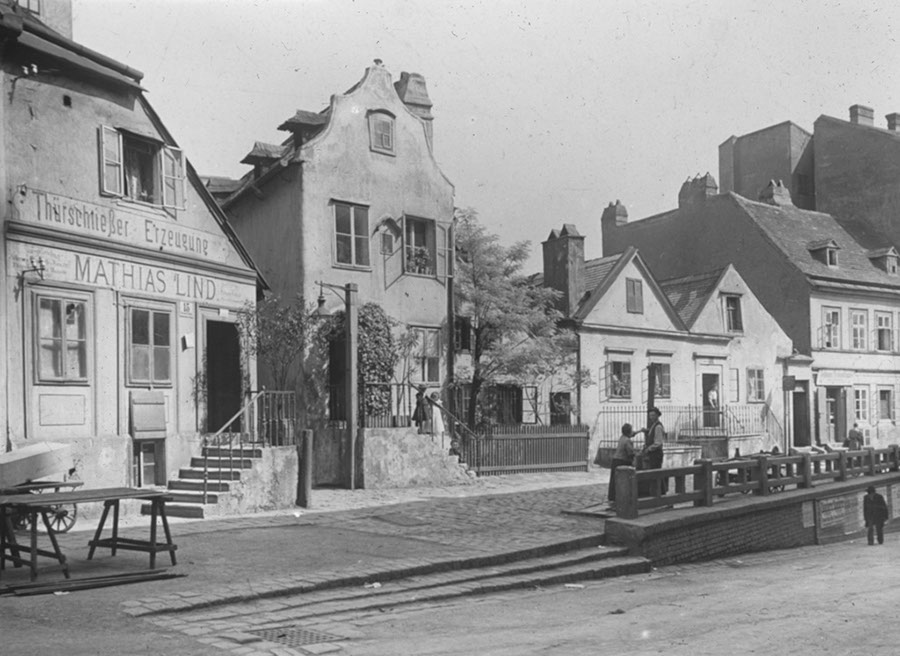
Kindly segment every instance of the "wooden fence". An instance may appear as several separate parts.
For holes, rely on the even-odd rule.
[[[844,481],[856,476],[874,476],[881,473],[900,470],[900,446],[892,445],[885,448],[783,456],[760,455],[737,460],[697,460],[693,466],[677,468],[638,471],[632,467],[617,467],[616,480],[609,483],[616,485],[616,513],[619,518],[636,518],[640,511],[692,502],[696,506],[712,506],[715,498],[723,498],[730,495],[750,493],[763,496],[783,491],[810,488],[817,482]],[[674,491],[670,494],[662,492],[665,487]]]
[[[482,434],[462,439],[460,445],[460,459],[479,475],[490,475],[520,473],[573,471],[587,471],[589,466],[589,433],[587,425],[492,425],[485,428]]]

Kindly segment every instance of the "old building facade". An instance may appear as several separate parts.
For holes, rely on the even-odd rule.
[[[791,445],[804,446],[817,442],[841,442],[854,422],[861,424],[870,445],[886,445],[896,440],[897,382],[900,366],[896,329],[900,314],[896,251],[883,241],[880,249],[864,248],[833,215],[796,208],[787,185],[772,180],[755,201],[733,193],[718,194],[714,179],[709,174],[684,182],[677,209],[633,223],[609,210],[603,224],[604,251],[616,251],[627,246],[638,246],[654,272],[663,277],[687,275],[698,267],[720,267],[732,264],[756,296],[792,340],[795,350],[783,380],[785,396],[790,405],[788,426]],[[812,375],[804,379],[803,368],[810,365]]]
[[[0,261],[5,283],[0,290],[0,363],[0,425],[4,426],[6,447],[13,449],[45,440],[70,445],[78,478],[91,485],[160,485],[196,452],[199,434],[214,431],[241,407],[243,393],[256,386],[255,363],[242,352],[235,322],[236,311],[255,301],[262,281],[223,215],[142,93],[140,73],[71,41],[71,3],[46,0],[32,10],[0,3],[0,38],[3,42],[0,171],[4,216]]]

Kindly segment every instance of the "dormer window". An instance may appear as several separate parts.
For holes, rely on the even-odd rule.
[[[743,332],[743,325],[741,307],[741,297],[737,295],[726,295],[723,297],[724,305],[725,324],[727,332]]]
[[[834,239],[825,239],[809,243],[807,247],[813,257],[817,260],[830,267],[837,267],[839,263],[838,253],[839,247]]]
[[[897,276],[900,271],[900,254],[892,245],[891,247],[870,251],[867,255],[873,264],[884,271],[889,275],[893,276]]]
[[[382,110],[378,110],[369,112],[368,116],[370,143],[370,150],[384,154],[394,155],[394,129],[395,117],[389,112]]]

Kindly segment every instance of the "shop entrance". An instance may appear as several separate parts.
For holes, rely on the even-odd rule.
[[[228,420],[240,410],[242,386],[239,337],[237,327],[234,323],[208,320],[206,324],[206,377],[207,399],[207,432],[215,432],[222,428]],[[242,430],[238,420],[228,431],[237,432]]]

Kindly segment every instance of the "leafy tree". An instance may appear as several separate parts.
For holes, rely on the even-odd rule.
[[[459,315],[470,317],[472,328],[471,371],[467,372],[471,377],[471,399],[466,420],[471,427],[477,424],[482,393],[489,385],[511,379],[534,382],[543,381],[560,373],[568,362],[574,363],[574,343],[568,333],[562,333],[557,326],[562,314],[553,306],[559,292],[532,283],[521,271],[529,255],[529,242],[523,241],[507,247],[501,244],[497,235],[491,233],[480,223],[476,212],[470,208],[456,211],[456,301]]]

